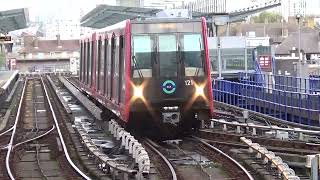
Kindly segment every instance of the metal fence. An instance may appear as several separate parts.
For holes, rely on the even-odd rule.
[[[297,78],[289,76],[277,76],[257,74],[240,74],[239,82],[235,82],[218,79],[213,80],[213,88],[214,100],[220,102],[232,105],[264,114],[284,120],[297,123],[316,126],[320,126],[319,118],[320,108],[320,95],[314,93],[319,90],[319,80],[308,78],[310,79]],[[317,85],[310,85],[311,81],[316,81],[312,83]],[[260,78],[260,82],[256,80]]]
[[[320,92],[320,77],[318,76],[312,76],[308,78],[303,78],[291,76],[281,75],[262,74],[250,73],[239,73],[239,79],[241,83],[254,85],[267,87],[280,90],[298,92],[312,94],[316,94]]]

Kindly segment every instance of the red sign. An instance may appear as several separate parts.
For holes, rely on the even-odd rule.
[[[12,66],[16,65],[16,59],[11,59],[11,65],[14,65]]]
[[[259,56],[259,62],[261,69],[266,69],[270,70],[271,68],[272,59],[271,56]]]

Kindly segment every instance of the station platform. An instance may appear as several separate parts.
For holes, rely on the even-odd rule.
[[[19,76],[19,71],[0,71],[0,96],[3,97],[3,96],[6,97],[9,95],[13,87]]]
[[[6,83],[7,82],[11,80],[11,78],[15,76],[18,72],[19,71],[0,71],[0,87],[3,88],[3,87]]]

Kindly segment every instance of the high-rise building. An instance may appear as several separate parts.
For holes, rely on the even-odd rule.
[[[280,12],[284,19],[288,21],[288,17],[297,16],[295,15],[299,14],[303,16],[310,15],[319,14],[319,9],[320,1],[318,0],[282,0],[282,3]]]
[[[198,1],[194,1],[187,4],[184,4],[183,7],[184,8],[188,9],[192,11],[206,13],[225,13],[226,11],[226,0],[196,0]]]
[[[116,4],[117,6],[121,6],[136,7],[143,7],[143,0],[116,0]]]

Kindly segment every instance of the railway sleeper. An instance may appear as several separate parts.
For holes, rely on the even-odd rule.
[[[112,177],[116,177],[120,176],[129,177],[134,176],[138,173],[137,170],[132,169],[128,167],[128,165],[122,163],[113,158],[108,157],[106,154],[102,153],[100,149],[95,146],[91,139],[89,135],[85,133],[84,129],[80,125],[76,125],[77,132],[81,135],[82,142],[89,153],[88,155],[87,155],[89,159],[93,159],[96,163],[95,165],[103,172],[112,176]],[[148,159],[145,158],[146,153],[145,155],[138,161],[139,173],[144,174],[148,173]],[[122,134],[120,130],[118,130],[118,134]],[[129,135],[126,133],[122,133],[124,135]],[[117,129],[120,128],[117,124]]]

